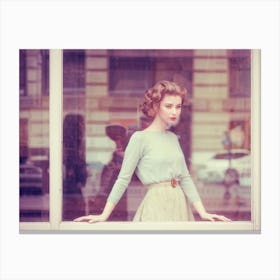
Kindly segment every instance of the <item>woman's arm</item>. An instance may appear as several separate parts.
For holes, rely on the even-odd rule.
[[[141,157],[142,153],[142,145],[141,140],[138,133],[134,133],[131,137],[125,151],[121,169],[117,179],[107,199],[106,205],[105,205],[104,209],[100,215],[93,215],[83,216],[75,219],[74,221],[79,222],[84,221],[93,222],[97,222],[106,221],[109,217],[112,212],[124,193],[126,189],[137,166],[138,162]]]
[[[99,215],[90,215],[84,216],[74,219],[75,222],[87,222],[91,223],[98,222],[106,221],[107,220],[114,209],[115,207],[115,205],[109,201],[107,201],[107,202],[102,213]]]
[[[185,161],[184,156],[183,159],[181,163],[181,181],[180,183],[183,190],[190,203],[194,206],[195,209],[198,213],[201,218],[201,219],[205,220],[216,221],[214,220],[227,221],[231,221],[231,220],[221,215],[213,214],[211,214],[206,211],[196,187],[192,179]],[[178,140],[178,138],[176,138],[178,147],[183,156],[183,152],[182,149]]]

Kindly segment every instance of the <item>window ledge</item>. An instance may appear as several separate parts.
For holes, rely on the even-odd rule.
[[[28,223],[24,222],[20,223],[20,233],[46,233],[46,231],[50,231],[52,233],[82,233],[86,232],[93,233],[165,233],[260,233],[260,226],[257,225],[251,222],[214,222],[201,221],[197,222],[158,222],[154,223],[134,222],[106,222],[89,224],[85,222],[61,222],[56,229],[51,228],[50,223],[35,223],[37,222]]]

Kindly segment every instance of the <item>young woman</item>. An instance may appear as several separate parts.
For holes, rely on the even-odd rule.
[[[135,170],[135,172],[142,183],[148,187],[147,192],[138,209],[134,217],[133,221],[149,221],[153,222],[160,221],[190,221],[194,220],[190,205],[191,203],[195,209],[203,220],[216,221],[214,220],[227,221],[231,220],[223,216],[209,213],[205,210],[195,186],[190,176],[177,136],[167,129],[171,126],[176,125],[180,117],[182,105],[185,99],[186,93],[186,89],[182,88],[173,82],[167,81],[160,81],[151,88],[146,91],[143,104],[141,107],[143,113],[153,119],[150,125],[142,131],[137,131],[132,135],[126,148],[121,170],[108,198],[103,212],[99,215],[91,215],[79,217],[73,221],[79,222],[86,221],[91,223],[95,222],[106,221],[125,191]]]

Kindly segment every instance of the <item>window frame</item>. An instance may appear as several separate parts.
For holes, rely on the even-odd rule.
[[[19,222],[19,229],[21,233],[58,232],[72,232],[115,233],[128,233],[133,232],[148,233],[152,232],[165,233],[176,233],[180,232],[189,233],[213,233],[217,232],[221,233],[238,233],[243,232],[260,233],[261,229],[261,212],[260,181],[260,78],[260,60],[261,54],[260,50],[251,50],[251,118],[252,152],[252,163],[251,168],[252,179],[251,206],[251,221],[234,221],[229,223],[200,221],[190,222],[139,223],[131,222],[105,222],[93,224],[72,222],[62,220],[62,180],[62,155],[63,91],[63,50],[59,49],[50,49],[50,95],[49,112],[50,142],[50,185],[49,208],[49,222]]]

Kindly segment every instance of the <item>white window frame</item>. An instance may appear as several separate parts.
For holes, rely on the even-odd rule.
[[[50,185],[49,208],[49,222],[20,222],[20,232],[26,233],[31,232],[47,232],[64,231],[69,232],[73,231],[78,232],[90,231],[94,233],[122,233],[137,232],[142,233],[149,232],[172,233],[183,232],[190,233],[197,232],[202,233],[221,232],[226,233],[241,232],[260,233],[261,229],[260,164],[260,68],[261,54],[260,50],[252,50],[251,55],[251,78],[252,82],[251,93],[251,117],[252,161],[252,179],[251,198],[251,221],[215,222],[200,221],[198,222],[166,222],[162,223],[109,222],[95,223],[97,224],[80,223],[68,221],[66,222],[62,221],[62,190],[62,139],[63,107],[63,65],[62,61],[63,54],[63,50],[52,49],[50,52],[50,88],[49,119],[50,133],[49,137],[50,159]]]

